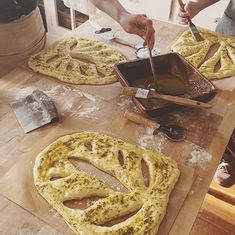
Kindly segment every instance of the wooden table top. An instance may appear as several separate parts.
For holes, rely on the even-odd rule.
[[[184,235],[189,234],[209,186],[235,125],[235,92],[230,88],[234,86],[235,76],[215,83],[223,89],[218,89],[217,95],[210,102],[214,107],[210,110],[204,110],[184,108],[170,112],[161,118],[176,122],[186,127],[188,135],[185,141],[177,143],[173,143],[160,134],[153,138],[148,128],[127,121],[123,116],[125,109],[135,107],[129,98],[120,96],[121,86],[118,82],[113,84],[102,86],[75,86],[64,84],[52,78],[34,73],[23,64],[0,78],[0,194],[0,234],[73,234],[63,220],[41,197],[37,192],[33,184],[32,169],[36,155],[51,142],[63,135],[85,130],[94,131],[114,136],[173,157],[178,163],[181,173],[181,177],[171,195],[166,215],[160,226],[158,234]],[[24,97],[36,88],[38,88],[47,93],[54,101],[59,113],[60,118],[59,122],[46,126],[27,134],[23,132],[10,106],[11,101]],[[155,21],[156,35],[156,45],[163,52],[186,29],[166,22]],[[118,24],[102,13],[91,19],[103,26],[111,26],[126,39],[138,43],[143,41],[136,36],[124,33]],[[102,41],[100,37],[96,35],[90,23],[86,22],[77,29],[75,33]],[[134,49],[111,42],[112,46],[119,50],[130,59],[135,59]],[[191,164],[192,154],[195,150],[206,151],[207,155],[201,155],[200,159]]]

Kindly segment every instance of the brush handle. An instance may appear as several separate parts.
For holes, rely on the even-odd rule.
[[[178,0],[178,2],[180,6],[181,9],[184,10],[184,2],[183,4],[182,0]]]
[[[158,88],[157,83],[156,72],[153,60],[152,53],[151,49],[150,48],[148,44],[147,46],[149,57],[149,58],[151,69],[153,75],[154,81],[154,86],[157,91]]]
[[[164,100],[180,105],[182,105],[197,108],[207,109],[212,108],[212,105],[205,103],[189,99],[181,97],[176,96],[172,96],[168,95],[158,94],[154,92],[150,91],[148,97],[148,99],[154,98],[158,98]]]
[[[111,40],[113,41],[120,44],[131,47],[131,48],[136,49],[136,45],[122,39],[116,37]]]
[[[181,1],[183,0],[178,0],[178,2],[180,6],[180,7],[184,12],[184,8],[185,4]],[[187,19],[189,23],[189,25],[193,25],[194,27],[194,24],[192,22],[190,17],[187,17]]]
[[[124,87],[122,91],[122,94],[129,96],[133,96],[137,98],[141,98],[146,99],[148,98],[149,90],[140,88],[130,87]]]
[[[197,28],[193,23],[190,17],[188,15],[187,19],[189,24],[189,28],[196,41],[199,42],[204,41],[204,39],[200,34]],[[182,0],[178,0],[178,2],[182,10],[184,11],[184,2],[183,4]]]
[[[176,104],[181,105],[197,108],[203,108],[207,109],[213,107],[209,104],[205,103],[177,96],[173,96],[161,94],[145,89],[130,87],[124,87],[122,93],[129,96],[133,96],[137,98],[150,99],[156,99],[154,98],[160,99],[171,102]]]
[[[160,125],[156,122],[144,117],[141,115],[131,111],[127,110],[126,110],[124,114],[124,117],[131,121],[132,121],[136,123],[145,125],[152,128],[158,128]]]

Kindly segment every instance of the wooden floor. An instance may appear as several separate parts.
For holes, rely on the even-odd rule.
[[[205,198],[199,214],[195,222],[190,235],[235,235],[235,185],[229,188],[223,187],[213,182],[212,182],[208,193]]]

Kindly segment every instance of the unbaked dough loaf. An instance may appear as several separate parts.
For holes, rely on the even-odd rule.
[[[201,34],[205,40],[201,42],[197,42],[194,38],[189,30],[183,33],[176,42],[172,45],[171,49],[175,52],[177,52],[183,56],[206,77],[209,79],[219,79],[227,77],[234,76],[235,74],[235,38],[230,38],[223,36],[204,30],[200,30]],[[217,51],[209,58],[205,59],[211,47],[216,44],[220,45]],[[220,63],[220,67],[218,71],[215,68],[218,63]]]
[[[93,40],[85,38],[79,37],[72,37],[66,39],[59,43],[55,49],[50,50],[36,54],[31,57],[28,62],[29,67],[34,71],[37,72],[54,77],[62,81],[67,83],[78,84],[107,84],[115,82],[117,79],[114,73],[114,64],[122,62],[126,60],[122,54],[111,47],[100,42]]]
[[[52,206],[61,214],[67,223],[76,234],[85,235],[112,235],[119,235],[130,234],[137,235],[156,234],[161,221],[165,214],[170,194],[179,176],[179,171],[176,163],[173,159],[161,155],[155,152],[133,145],[112,137],[92,132],[82,132],[59,138],[40,153],[36,158],[34,169],[34,182],[36,187],[39,192],[48,202]],[[109,187],[101,180],[99,180],[86,173],[75,168],[68,159],[71,156],[88,162],[97,168],[113,176],[121,182],[128,191],[127,193],[119,192],[114,190]],[[91,196],[96,196],[103,197],[85,210],[68,208],[62,202],[72,199],[77,199],[81,200]],[[117,217],[131,213],[138,211],[138,212],[126,220],[110,227],[102,226],[107,222]],[[141,161],[144,160],[148,166],[149,172],[149,185],[146,186],[141,168]],[[117,159],[121,150],[123,158],[123,164]],[[60,177],[59,179],[51,180],[54,177]]]

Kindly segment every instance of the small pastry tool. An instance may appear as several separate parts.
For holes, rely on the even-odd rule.
[[[209,104],[205,103],[189,99],[181,97],[168,95],[160,94],[157,93],[153,91],[146,89],[131,87],[124,87],[122,93],[123,94],[129,96],[133,96],[137,98],[150,99],[160,99],[164,100],[180,105],[192,107],[197,108],[202,108],[207,109],[213,107]]]
[[[178,125],[172,124],[166,125],[162,125],[158,123],[157,122],[144,117],[141,115],[131,111],[127,110],[126,110],[124,114],[124,117],[136,123],[145,125],[149,127],[154,128],[153,135],[155,135],[159,132],[161,132],[169,139],[176,142],[184,140],[186,137],[186,130],[182,127]]]
[[[110,41],[123,45],[127,46],[136,50],[135,53],[137,58],[141,59],[148,58],[149,56],[148,50],[147,47],[143,46],[143,44],[136,44],[132,43],[129,41],[122,39],[119,34],[115,32],[110,28],[106,28],[102,27],[98,24],[90,20],[87,21],[92,25],[92,27],[96,29],[95,33],[99,35],[102,39],[109,41]],[[160,49],[156,48],[154,49],[152,49],[152,54],[155,56],[160,54]]]
[[[112,29],[108,27],[109,28],[103,27],[102,27],[98,24],[90,20],[87,21],[96,29],[95,33],[97,34],[101,34],[106,32],[110,32]]]
[[[204,39],[200,34],[196,26],[195,26],[190,18],[191,17],[187,17],[189,25],[189,28],[196,41],[199,42],[204,41]],[[184,10],[184,2],[183,4],[182,0],[178,0],[178,2],[182,10]]]
[[[95,33],[99,35],[99,36],[105,40],[111,41],[127,46],[132,48],[138,50],[144,47],[142,44],[134,44],[130,42],[120,38],[120,36],[110,28],[104,28],[102,27],[98,24],[90,20],[88,21],[92,26],[92,27],[96,29]]]
[[[12,103],[11,102],[11,106],[14,111],[17,118],[25,133],[27,133],[31,131],[47,124],[50,123],[54,122],[58,120],[58,114],[55,106],[49,96],[48,96],[43,92],[37,89],[36,89],[29,95],[24,98],[21,99]]]

